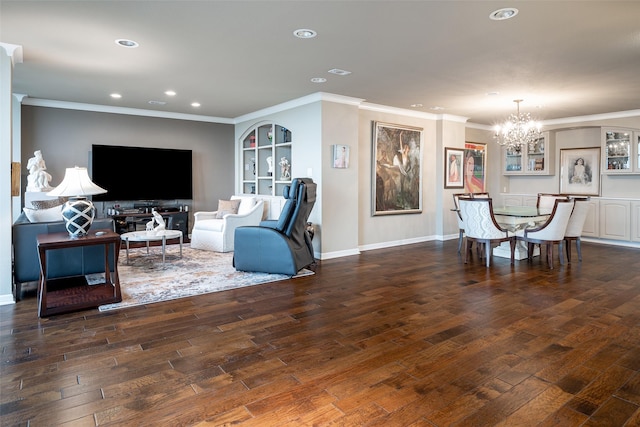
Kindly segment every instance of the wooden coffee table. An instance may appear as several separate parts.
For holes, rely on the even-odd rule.
[[[179,238],[180,244],[180,257],[182,257],[183,233],[179,230],[163,230],[161,231],[139,231],[124,233],[120,236],[126,245],[126,250],[127,264],[129,264],[129,247],[130,242],[146,242],[147,254],[149,253],[149,243],[153,241],[162,241],[162,261],[163,267],[165,263],[166,241],[175,238]]]

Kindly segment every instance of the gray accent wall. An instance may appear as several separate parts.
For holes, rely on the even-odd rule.
[[[41,150],[52,178],[51,185],[56,186],[62,181],[66,168],[76,166],[91,168],[90,160],[92,144],[187,149],[193,150],[193,200],[188,202],[191,212],[206,210],[215,210],[219,199],[228,199],[234,192],[234,140],[234,125],[172,119],[43,107],[22,106],[22,165],[25,166],[35,150]],[[149,179],[145,182],[131,183],[131,185],[154,185],[153,175],[158,174],[176,174],[182,172],[169,168],[159,168],[154,165],[144,164],[139,167],[149,169]],[[111,203],[96,203],[99,216],[103,216]],[[22,176],[23,192],[28,172],[23,166]],[[114,173],[126,174],[127,170],[122,170],[114,163]],[[193,226],[193,216],[189,225]]]

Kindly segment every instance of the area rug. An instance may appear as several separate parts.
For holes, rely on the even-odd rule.
[[[99,306],[99,311],[105,311],[177,299],[197,295],[256,285],[293,278],[289,275],[236,271],[232,264],[233,253],[220,253],[193,249],[188,245],[183,245],[183,254],[181,258],[178,245],[169,245],[166,249],[166,259],[163,266],[160,247],[151,247],[148,255],[146,248],[129,249],[129,263],[125,251],[121,250],[118,268],[123,302]],[[314,274],[312,271],[304,269],[294,278]]]

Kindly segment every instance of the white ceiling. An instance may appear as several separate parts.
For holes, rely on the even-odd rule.
[[[418,111],[462,116],[477,124],[493,124],[515,111],[514,99],[523,98],[522,109],[543,120],[640,109],[640,1],[264,1],[0,1],[0,42],[23,46],[24,61],[14,67],[14,91],[33,98],[211,116],[231,119],[319,91],[364,99],[371,103],[412,110],[411,104],[424,104]],[[491,21],[488,14],[506,5],[519,8],[519,15],[507,21]],[[319,36],[305,41],[294,37],[293,30],[311,27]],[[141,45],[136,50],[116,46],[117,38],[133,39]],[[341,77],[326,72],[335,67],[353,72]],[[326,77],[327,83],[318,84],[309,81],[314,77]],[[172,99],[163,94],[170,88],[178,93]],[[122,100],[110,99],[111,92],[122,93]],[[164,106],[150,105],[147,101],[167,101]],[[200,109],[189,106],[192,100],[202,103]],[[444,107],[440,112],[429,109],[434,106]]]

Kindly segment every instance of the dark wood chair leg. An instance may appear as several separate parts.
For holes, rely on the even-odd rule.
[[[563,265],[564,263],[563,250],[563,241],[559,241],[561,242],[558,242],[558,247],[559,261],[560,265]]]
[[[460,230],[459,233],[458,253],[462,252],[461,251],[462,246],[464,238],[463,235],[463,230]]]
[[[514,260],[515,258],[514,253],[515,255],[516,239],[514,238],[513,237],[510,241],[511,258],[510,261],[511,261],[511,265],[514,265]]]
[[[550,269],[553,269],[553,244],[551,243],[546,244],[547,260]]]
[[[581,240],[579,236],[576,240],[576,248],[578,256],[578,260],[581,262],[582,261],[581,248]]]
[[[471,240],[467,237],[466,236],[465,243],[465,256],[464,263],[467,264],[468,262],[469,253],[471,250]]]
[[[567,257],[567,262],[570,263],[571,261],[571,240],[569,239],[565,239],[566,248],[565,250]]]

